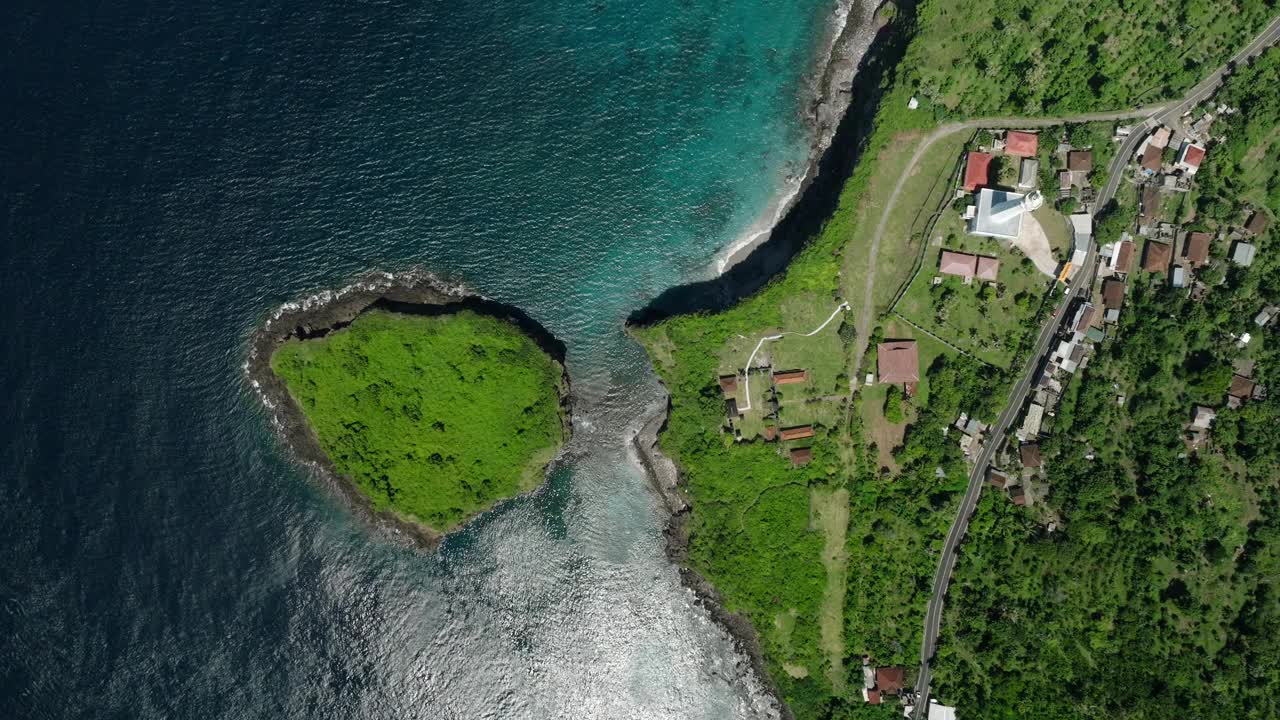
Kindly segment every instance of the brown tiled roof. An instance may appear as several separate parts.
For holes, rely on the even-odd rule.
[[[1103,281],[1103,302],[1105,307],[1109,309],[1118,309],[1122,306],[1125,292],[1125,285],[1123,281],[1115,278],[1109,278]]]
[[[1210,247],[1211,235],[1205,232],[1193,232],[1188,235],[1185,247],[1185,258],[1193,265],[1202,265],[1207,261]]]
[[[1129,273],[1132,263],[1133,249],[1134,245],[1132,241],[1126,240],[1119,243],[1117,249],[1117,257],[1115,267],[1116,272],[1125,273]]]
[[[1230,387],[1227,395],[1243,398],[1248,398],[1252,394],[1255,384],[1251,379],[1238,375],[1234,375],[1232,379]]]
[[[1022,486],[1016,486],[1009,490],[1011,501],[1016,505],[1025,505],[1026,501],[1025,491]]]
[[[765,441],[772,441],[776,439],[778,433],[777,426],[769,425],[764,428],[763,437]]]
[[[919,381],[918,348],[915,340],[894,340],[881,343],[877,346],[877,368],[880,382],[890,384],[914,383]]]
[[[1092,323],[1096,313],[1096,307],[1091,303],[1085,303],[1082,308],[1080,319],[1075,328],[1075,332],[1085,332]]]
[[[723,375],[718,378],[719,385],[722,391],[726,395],[731,395],[737,391],[737,375]]]
[[[999,260],[989,257],[977,256],[975,277],[980,280],[996,282],[998,276]]]
[[[1037,468],[1041,466],[1042,460],[1038,443],[1027,443],[1020,446],[1019,451],[1022,465],[1027,468]]]
[[[1151,225],[1157,221],[1159,214],[1159,195],[1155,187],[1151,185],[1144,185],[1140,191],[1139,204],[1140,210],[1139,225]]]
[[[1153,144],[1149,143],[1142,156],[1141,161],[1141,167],[1152,172],[1158,172],[1162,166],[1162,149],[1157,147]]]
[[[876,685],[880,692],[884,694],[897,694],[902,690],[905,685],[905,668],[901,666],[892,666],[888,667],[878,667],[875,672],[875,677]]]
[[[990,484],[998,489],[1002,489],[1007,485],[1008,479],[1004,472],[993,469],[989,469],[987,478]]]
[[[790,450],[790,459],[793,466],[802,466],[809,463],[812,458],[812,452],[810,448],[794,448]]]
[[[1263,233],[1267,227],[1268,223],[1268,217],[1261,211],[1256,210],[1245,224],[1244,229],[1251,234],[1255,235],[1259,235]]]
[[[802,383],[807,381],[807,372],[804,370],[791,370],[782,372],[774,373],[773,378],[775,384],[789,384]]]
[[[1149,240],[1146,246],[1143,262],[1143,269],[1149,272],[1167,272],[1170,260],[1172,256],[1172,249],[1169,244],[1151,240]]]
[[[811,425],[805,425],[781,429],[780,437],[783,441],[787,441],[800,439],[809,438],[814,436],[814,431]]]
[[[1070,151],[1068,154],[1068,161],[1067,166],[1070,171],[1089,172],[1093,169],[1093,160],[1091,151]]]
[[[977,257],[966,253],[959,253],[948,250],[943,250],[940,255],[939,266],[939,273],[955,275],[967,278],[971,277],[976,273]]]

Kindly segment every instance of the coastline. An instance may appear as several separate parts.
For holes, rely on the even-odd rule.
[[[879,12],[890,0],[841,0],[841,7],[866,10],[862,26],[853,25],[849,16],[833,36],[829,59],[817,74],[819,91],[808,116],[813,136],[810,159],[804,176],[778,209],[773,225],[720,253],[712,280],[695,281],[667,290],[628,318],[627,327],[652,325],[674,315],[722,310],[762,288],[773,276],[782,271],[831,212],[842,184],[861,157],[861,150],[883,93],[878,80],[896,64],[907,36],[890,22],[878,22]],[[715,586],[688,564],[689,529],[693,508],[684,489],[688,479],[675,461],[662,453],[659,442],[669,417],[672,401],[666,385],[658,378],[663,400],[653,405],[630,441],[638,460],[671,515],[664,530],[667,558],[677,566],[684,585],[691,590],[713,620],[732,637],[738,650],[747,657],[757,678],[776,703],[781,718],[795,720],[766,665],[759,637],[749,619],[728,610]],[[852,107],[853,95],[861,88],[868,102],[861,108]],[[860,38],[869,38],[862,48],[850,48]]]
[[[798,202],[819,173],[824,155],[831,146],[841,123],[853,99],[854,78],[862,61],[870,50],[878,30],[873,21],[882,4],[882,0],[839,0],[827,37],[818,56],[827,58],[815,69],[808,82],[811,97],[801,110],[810,140],[809,151],[804,170],[799,176],[789,175],[786,180],[787,188],[766,207],[762,214],[763,223],[757,223],[734,242],[717,252],[714,274],[721,275],[750,256],[752,252],[767,241],[775,229]]]
[[[326,290],[280,306],[250,335],[248,352],[242,366],[247,381],[270,416],[272,428],[285,449],[319,483],[368,526],[390,542],[429,551],[435,550],[446,537],[469,524],[472,520],[517,497],[533,493],[544,484],[548,469],[558,461],[572,437],[571,385],[565,363],[565,345],[519,309],[470,293],[461,283],[449,282],[421,269],[402,273],[370,272],[338,290]],[[336,470],[284,383],[270,368],[270,360],[277,347],[290,340],[316,338],[349,325],[356,317],[374,307],[406,314],[445,314],[467,309],[511,321],[560,367],[559,395],[564,438],[543,470],[543,480],[527,491],[501,500],[448,528],[436,529],[391,511],[377,511],[351,479]]]

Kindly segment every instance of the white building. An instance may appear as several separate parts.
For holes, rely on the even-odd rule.
[[[1024,214],[1039,208],[1043,203],[1043,198],[1040,193],[1034,191],[1025,195],[987,188],[979,191],[976,216],[969,222],[969,234],[1013,240],[1019,236]]]

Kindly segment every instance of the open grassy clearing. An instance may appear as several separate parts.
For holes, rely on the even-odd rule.
[[[846,679],[844,665],[844,599],[847,583],[847,563],[846,536],[850,512],[848,489],[814,488],[811,492],[811,507],[817,526],[824,538],[822,562],[827,574],[819,617],[821,645],[826,654],[827,665],[826,672],[836,693],[845,693]]]
[[[994,365],[1008,367],[1024,340],[1041,300],[1051,281],[1036,270],[1034,266],[1021,252],[994,239],[968,235],[958,213],[947,209],[932,236],[943,240],[940,245],[931,244],[926,255],[925,266],[907,290],[897,308],[897,312],[957,346]],[[938,257],[942,249],[990,256],[1000,260],[997,283],[991,284],[975,281],[966,286],[959,278],[937,274]],[[935,278],[943,279],[936,285]]]

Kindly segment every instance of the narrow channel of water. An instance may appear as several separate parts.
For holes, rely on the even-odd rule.
[[[770,716],[770,702],[663,556],[662,512],[625,448],[626,434],[659,391],[641,351],[622,334],[622,319],[664,288],[705,273],[717,252],[744,234],[807,158],[806,79],[835,6],[831,2],[625,3],[251,3],[238,0],[207,7],[165,0],[133,0],[92,8],[19,1],[0,10],[8,61],[0,68],[5,368],[0,580],[0,717],[741,718]],[[430,556],[378,543],[282,456],[239,372],[248,335],[274,306],[373,269],[411,267],[440,270],[503,302],[519,305],[568,344],[580,425],[564,462],[543,490],[479,521]]]

